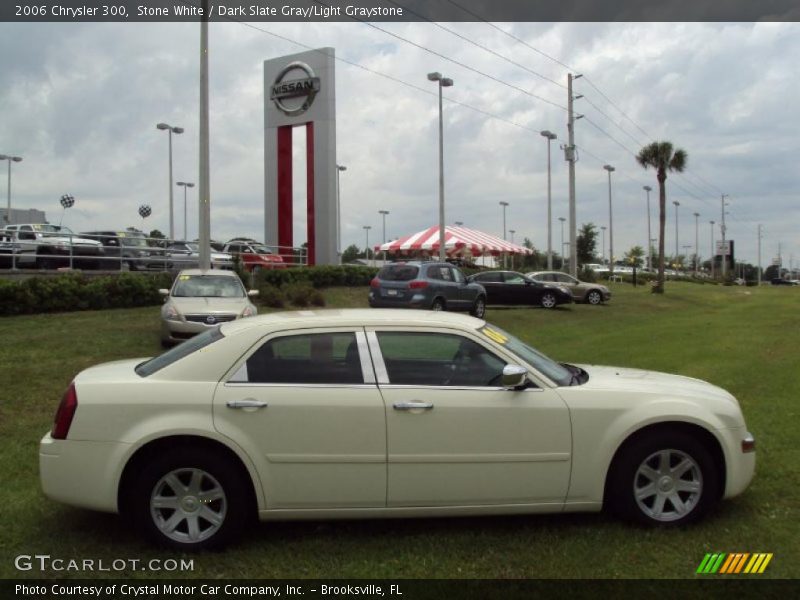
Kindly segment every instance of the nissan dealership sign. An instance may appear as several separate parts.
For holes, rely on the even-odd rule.
[[[271,87],[270,98],[275,104],[278,109],[288,116],[299,116],[306,112],[312,104],[316,95],[320,90],[320,78],[315,76],[314,71],[305,62],[295,61],[290,63],[280,71]],[[302,77],[297,78],[298,74]]]

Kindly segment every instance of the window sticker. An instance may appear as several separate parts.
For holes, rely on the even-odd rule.
[[[503,345],[508,342],[508,338],[501,333],[495,330],[488,327],[483,327],[480,331],[490,339],[495,342]]]

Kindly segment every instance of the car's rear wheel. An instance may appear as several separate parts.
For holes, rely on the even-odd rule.
[[[440,298],[435,298],[431,306],[431,310],[436,311],[442,311],[446,310],[446,307],[444,301]]]
[[[482,318],[485,316],[486,308],[486,302],[484,296],[478,296],[470,312],[471,315],[478,318]]]
[[[230,541],[240,534],[247,521],[248,511],[246,487],[237,470],[229,461],[202,448],[183,447],[156,458],[142,469],[134,486],[133,515],[138,525],[158,544],[187,551],[218,547]]]
[[[601,293],[597,290],[591,290],[586,297],[588,303],[592,305],[599,305],[602,301],[602,297]]]
[[[542,295],[540,302],[541,306],[545,308],[554,308],[557,304],[557,299],[554,293],[547,292]]]
[[[701,442],[685,432],[663,430],[642,435],[629,444],[616,459],[611,471],[607,496],[612,510],[624,518],[644,524],[656,526],[674,526],[687,524],[700,518],[719,498],[720,479],[711,454]]]

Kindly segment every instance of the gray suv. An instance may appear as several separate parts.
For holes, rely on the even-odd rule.
[[[370,284],[369,301],[370,307],[383,308],[419,308],[437,310],[468,311],[475,317],[484,318],[486,303],[486,291],[480,284],[468,282],[460,269],[448,263],[434,262],[414,262],[393,263],[384,266]]]

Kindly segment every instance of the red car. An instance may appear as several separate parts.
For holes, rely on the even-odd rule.
[[[269,269],[284,268],[287,266],[284,262],[282,257],[271,250],[264,245],[253,240],[231,240],[223,247],[223,252],[239,257],[245,269],[249,272],[257,272],[262,269]]]

